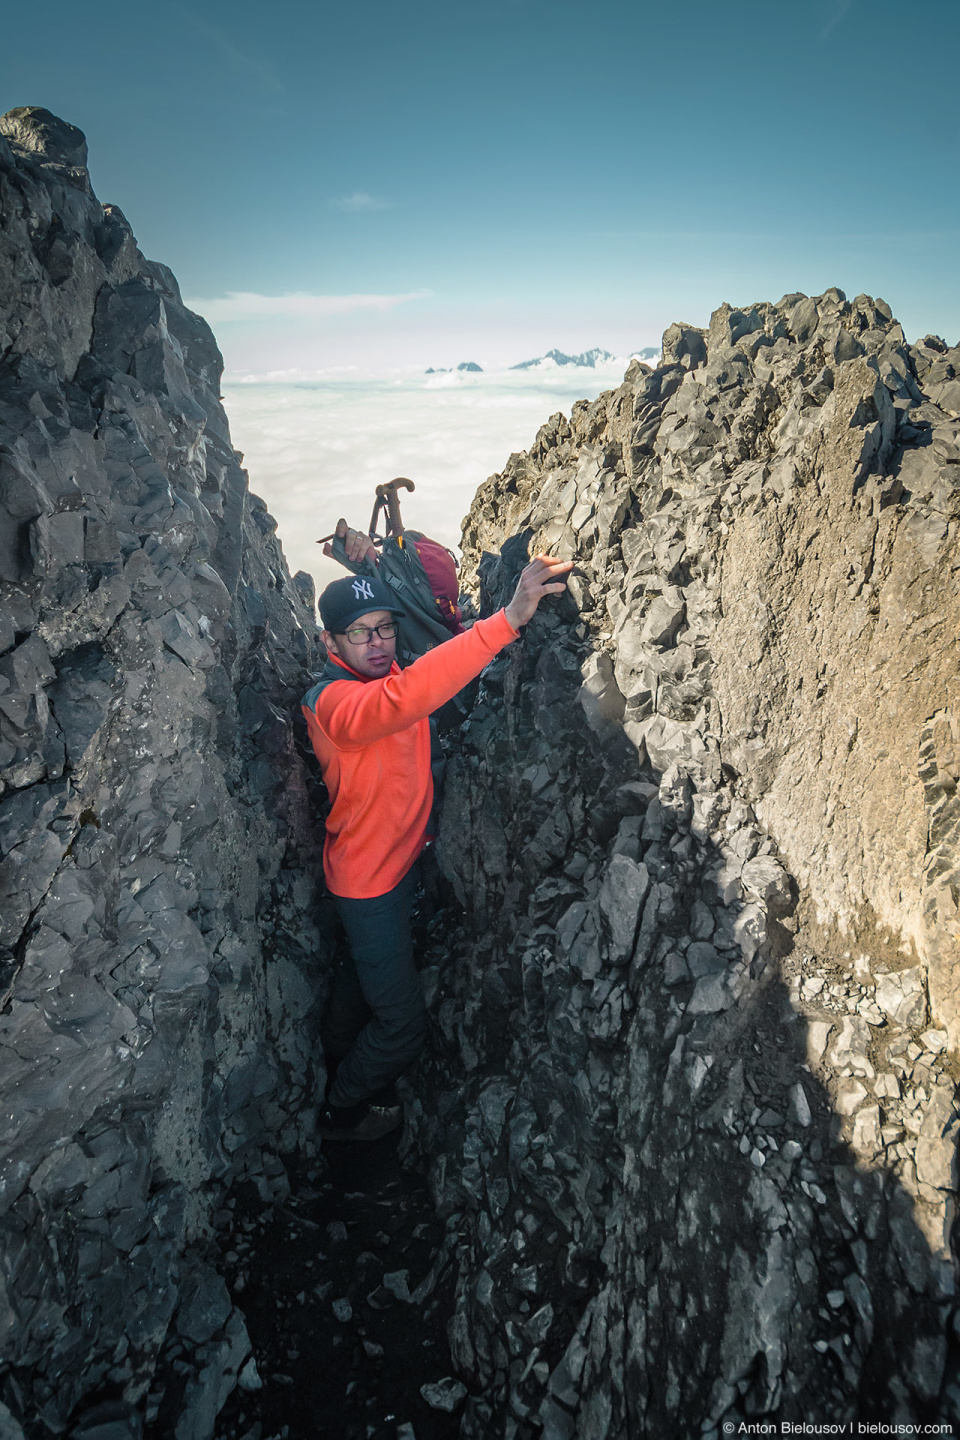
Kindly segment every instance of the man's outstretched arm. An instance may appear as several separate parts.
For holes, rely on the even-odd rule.
[[[574,564],[539,554],[524,570],[509,606],[420,657],[400,673],[361,684],[330,685],[317,700],[316,718],[330,739],[342,749],[357,748],[394,733],[424,717],[451,698],[492,660],[499,650],[517,638],[519,626],[529,622],[543,597],[565,590],[565,577]]]

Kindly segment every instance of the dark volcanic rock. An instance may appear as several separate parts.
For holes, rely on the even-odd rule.
[[[314,925],[319,839],[291,726],[313,656],[316,630],[309,593],[291,581],[268,513],[248,489],[219,400],[220,356],[207,324],[184,308],[169,270],[142,257],[123,215],[91,194],[82,134],[44,110],[21,108],[0,119],[0,955],[1,964],[0,1317],[4,1401],[39,1434],[133,1435],[167,1327],[184,1337],[194,1364],[179,1437],[205,1435],[248,1350],[243,1320],[203,1256],[211,1210],[233,1178],[251,1176],[267,1197],[287,1182],[271,1155],[308,1135],[315,1082],[311,1022],[322,943]]]
[[[523,639],[490,665],[449,763],[443,830],[446,871],[467,913],[455,960],[438,977],[431,1079],[416,1125],[441,1211],[462,1235],[453,1356],[470,1391],[463,1434],[566,1437],[723,1434],[749,1422],[960,1419],[953,1250],[960,871],[957,692],[960,352],[932,336],[911,348],[883,302],[830,293],[716,312],[707,331],[671,325],[657,371],[632,364],[620,389],[550,419],[530,449],[482,487],[465,525],[465,552],[485,609],[505,599],[529,548],[577,560],[569,595],[542,607]]]

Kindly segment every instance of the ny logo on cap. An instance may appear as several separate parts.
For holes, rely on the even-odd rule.
[[[375,596],[373,589],[368,580],[361,578],[357,578],[352,583],[352,588],[357,599],[371,599]]]

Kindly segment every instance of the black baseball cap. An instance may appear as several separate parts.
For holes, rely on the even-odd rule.
[[[379,610],[384,610],[402,617],[405,613],[397,603],[394,591],[376,576],[362,574],[351,577],[346,577],[333,582],[326,587],[320,596],[319,609],[324,628],[334,634],[344,634],[348,627],[361,616]]]

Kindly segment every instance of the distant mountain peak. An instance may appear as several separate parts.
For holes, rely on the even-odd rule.
[[[512,370],[524,370],[535,367],[548,360],[559,366],[572,366],[586,368],[596,368],[597,364],[615,359],[610,351],[596,347],[576,355],[570,355],[557,349],[550,350],[545,355],[525,361],[511,367]]]

